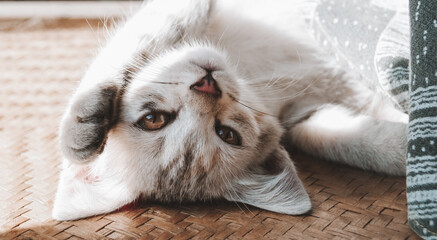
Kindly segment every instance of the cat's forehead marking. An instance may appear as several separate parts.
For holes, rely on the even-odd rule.
[[[145,65],[148,61],[148,59],[141,53],[137,53],[139,54],[134,55],[128,63],[123,67],[121,71],[122,81],[121,87],[119,91],[119,96],[118,101],[121,101],[128,87],[140,69],[145,66]]]
[[[157,102],[149,101],[145,103],[141,106],[140,111],[152,109],[155,109],[157,104],[155,103]]]
[[[164,197],[170,200],[175,197],[180,198],[185,194],[189,192],[190,188],[192,188],[191,179],[195,174],[194,169],[196,169],[192,167],[194,156],[191,147],[187,147],[182,155],[176,156],[168,165],[164,167],[159,170],[158,178],[156,183],[157,185],[156,190],[158,195],[168,195]]]
[[[146,62],[150,61],[148,52],[144,50],[139,53],[139,57],[142,61],[144,63],[148,63]]]
[[[209,174],[219,161],[218,153],[218,149],[213,150],[215,153],[203,153],[196,150],[196,143],[192,133],[188,135],[190,136],[185,139],[186,144],[181,154],[177,154],[167,165],[161,166],[158,171],[156,183],[153,195],[158,198],[173,201],[189,198],[194,199],[197,197],[204,197]]]
[[[139,68],[136,66],[129,64],[127,65],[126,65],[124,69],[122,74],[123,76],[123,82],[124,84],[129,83],[131,82],[135,74],[138,70]]]
[[[247,123],[247,117],[244,115],[240,113],[235,113],[237,114],[231,115],[229,119],[234,122],[240,125],[248,124]]]
[[[130,61],[124,66],[122,74],[123,78],[123,83],[126,84],[130,83],[135,76],[135,75],[140,69],[144,67],[149,60],[146,54],[142,52],[139,52],[131,57]]]
[[[168,97],[164,95],[163,91],[158,91],[148,86],[134,90],[131,90],[131,92],[134,97],[134,101],[139,103],[134,105],[138,107],[136,107],[138,112],[142,112],[146,110],[165,110],[163,109],[159,109],[164,105],[169,105],[169,103],[176,101],[173,97],[170,102]],[[176,107],[172,105],[174,109]]]
[[[143,94],[143,93],[141,94],[142,96],[143,101],[145,101],[142,106],[140,110],[149,109],[147,108],[152,109],[156,108],[157,102],[164,103],[166,99],[163,94],[160,93],[155,91],[154,92],[150,91],[147,91],[147,92]]]

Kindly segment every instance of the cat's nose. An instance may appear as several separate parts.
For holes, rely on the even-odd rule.
[[[221,91],[216,81],[213,77],[212,75],[212,71],[208,70],[207,69],[207,74],[198,81],[192,85],[191,84],[190,89],[195,91],[199,93],[212,95],[212,96],[216,97],[220,97],[221,95]]]

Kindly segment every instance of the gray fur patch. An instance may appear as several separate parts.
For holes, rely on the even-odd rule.
[[[168,201],[173,201],[180,202],[184,200],[199,200],[205,198],[204,186],[206,185],[207,178],[207,174],[203,167],[197,166],[201,159],[196,158],[189,144],[183,155],[176,158],[168,165],[164,168],[160,169],[158,173],[158,179],[156,184],[155,191],[152,195],[152,199]]]
[[[116,86],[106,86],[93,91],[87,92],[84,96],[80,96],[78,101],[73,104],[70,114],[64,120],[61,130],[61,147],[65,155],[74,160],[83,162],[102,152],[109,131],[118,120],[117,107],[118,90]]]

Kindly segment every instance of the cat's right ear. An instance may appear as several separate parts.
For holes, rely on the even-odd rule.
[[[286,150],[281,145],[269,155],[262,165],[254,167],[248,171],[244,177],[239,179],[233,183],[231,188],[225,197],[228,200],[244,203],[275,212],[293,215],[299,215],[308,212],[311,208],[311,203],[308,195],[302,183],[299,178],[292,162]]]
[[[60,128],[60,138],[61,150],[65,158],[73,162],[80,163],[85,163],[93,160],[103,151],[109,130],[115,125],[118,119],[119,106],[119,88],[114,84],[110,84],[106,83],[105,85],[98,85],[84,92],[79,93],[73,97],[69,107],[62,120]]]

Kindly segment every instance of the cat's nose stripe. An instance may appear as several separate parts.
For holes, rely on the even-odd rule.
[[[206,76],[205,76],[198,81],[192,85],[191,84],[190,89],[201,93],[204,93],[218,97],[221,96],[221,91],[216,81],[213,77],[211,71],[208,71]]]

